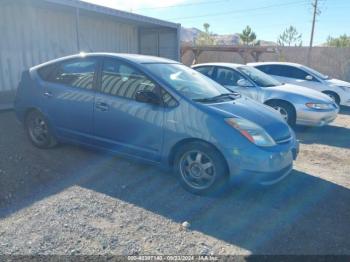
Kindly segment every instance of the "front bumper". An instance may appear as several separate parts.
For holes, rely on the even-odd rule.
[[[247,181],[264,185],[268,185],[276,183],[283,179],[290,174],[293,168],[293,161],[297,158],[299,151],[299,142],[293,139],[289,143],[277,146],[273,148],[263,148],[255,147],[254,151],[250,149],[251,150],[226,149],[226,156],[229,160],[230,178],[231,182],[236,182]]]
[[[264,173],[263,172],[257,173],[251,173],[249,174],[251,178],[251,183],[259,184],[263,186],[268,186],[273,185],[281,181],[287,177],[289,175],[290,175],[293,169],[293,165],[290,165],[285,168],[281,170],[276,172],[272,172]]]
[[[335,105],[334,104],[334,108],[329,110],[317,110],[306,108],[307,107],[297,109],[297,116],[296,123],[297,125],[314,126],[323,126],[328,124],[335,120],[339,111],[339,107]]]

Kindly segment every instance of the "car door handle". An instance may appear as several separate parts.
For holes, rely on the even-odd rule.
[[[99,102],[97,103],[96,104],[96,108],[100,110],[101,111],[108,111],[109,106],[105,103],[103,102]]]
[[[44,96],[49,97],[53,97],[53,94],[50,92],[46,92],[45,91]]]

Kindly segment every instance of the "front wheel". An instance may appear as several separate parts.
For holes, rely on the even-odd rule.
[[[340,97],[335,93],[331,91],[324,91],[323,93],[327,95],[339,106],[340,104]]]
[[[211,146],[207,144],[199,142],[194,142],[184,145],[177,153],[175,159],[175,171],[177,174],[183,187],[188,191],[192,193],[201,195],[204,194],[219,194],[225,191],[228,186],[228,169],[225,161],[219,152]]]
[[[273,108],[280,113],[280,114],[285,121],[291,126],[295,126],[296,122],[296,115],[294,107],[288,103],[281,101],[282,102],[277,101],[279,102],[271,102],[267,105]]]
[[[50,148],[54,147],[57,143],[57,141],[50,130],[48,123],[46,119],[40,112],[36,111],[30,111],[27,116],[25,123],[27,134],[29,138],[33,145],[39,148],[44,149]]]

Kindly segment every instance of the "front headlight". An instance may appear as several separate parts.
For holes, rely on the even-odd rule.
[[[333,104],[319,103],[306,103],[306,105],[308,108],[320,110],[324,110],[333,109]]]
[[[267,147],[275,146],[276,144],[274,140],[263,128],[256,124],[252,122],[245,119],[237,118],[228,118],[224,120],[229,124],[229,125],[237,130],[245,137],[251,142],[258,146]]]

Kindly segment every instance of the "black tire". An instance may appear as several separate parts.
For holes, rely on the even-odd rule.
[[[287,102],[281,101],[272,101],[267,103],[267,105],[271,107],[280,112],[282,116],[290,126],[294,127],[296,124],[296,113],[295,109],[292,105]]]
[[[199,195],[219,195],[225,192],[229,185],[229,177],[227,165],[221,154],[216,149],[210,145],[202,142],[191,142],[183,146],[176,152],[174,164],[174,170],[179,178],[181,185],[189,192]],[[193,161],[190,168],[190,163],[186,168],[186,161],[188,164],[187,156],[192,157],[192,160],[197,160],[197,156],[194,152],[200,152],[202,156],[200,161],[202,165],[200,169],[204,170],[205,175],[201,175],[197,178],[193,179],[193,173],[191,170],[196,170],[196,161]],[[202,187],[193,185],[194,184],[199,184],[199,181],[203,181],[207,179],[208,181],[207,185]],[[210,176],[213,178],[206,179]],[[211,167],[209,163],[213,163]],[[193,156],[196,156],[194,159]]]
[[[25,126],[27,134],[28,137],[32,144],[37,147],[41,149],[47,149],[52,148],[57,145],[57,141],[50,129],[47,121],[43,114],[35,110],[33,110],[27,114],[25,121]]]
[[[339,95],[334,92],[330,91],[324,91],[323,93],[327,95],[339,106],[340,106],[340,99]]]

